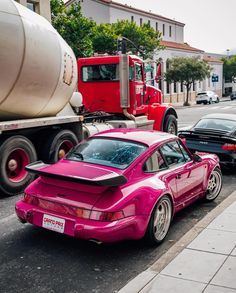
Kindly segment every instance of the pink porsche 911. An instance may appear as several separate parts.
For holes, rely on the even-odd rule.
[[[133,129],[116,129],[97,134],[82,142],[69,152],[65,158],[54,164],[48,165],[40,161],[27,166],[28,171],[36,174],[38,178],[26,188],[23,199],[16,203],[16,212],[21,222],[34,224],[34,225],[83,239],[92,240],[98,242],[113,242],[128,239],[140,239],[144,237],[152,244],[158,244],[165,238],[174,214],[178,211],[200,198],[204,198],[208,201],[212,201],[219,195],[222,185],[222,177],[217,156],[212,154],[191,154],[179,138],[168,133]]]

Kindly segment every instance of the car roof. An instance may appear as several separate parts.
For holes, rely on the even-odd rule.
[[[211,113],[213,114],[208,114],[203,116],[201,119],[222,119],[236,121],[236,116],[235,114],[231,114],[217,113]]]
[[[150,146],[159,142],[167,141],[177,137],[174,135],[164,132],[163,132],[152,130],[134,129],[121,128],[117,129],[113,129],[98,133],[91,137],[103,137],[121,139],[129,140],[145,144],[149,146]]]

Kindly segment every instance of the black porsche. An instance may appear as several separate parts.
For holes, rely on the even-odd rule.
[[[180,130],[178,134],[181,139],[185,139],[187,147],[193,152],[197,151],[200,152],[214,153],[218,155],[222,166],[236,166],[236,115],[230,114],[209,114],[204,116],[193,126],[187,130]]]

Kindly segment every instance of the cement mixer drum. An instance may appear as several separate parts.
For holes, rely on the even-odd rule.
[[[22,118],[32,118],[37,117],[52,116],[59,112],[68,102],[73,92],[76,88],[77,78],[77,68],[75,56],[71,49],[46,19],[28,9],[12,0],[1,0],[0,3],[0,120],[8,120]]]

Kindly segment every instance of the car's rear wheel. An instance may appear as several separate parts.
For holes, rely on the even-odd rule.
[[[147,229],[145,237],[148,243],[153,245],[161,243],[163,241],[167,234],[170,226],[172,215],[172,205],[170,200],[168,196],[163,196],[157,203],[152,213]]]
[[[221,190],[222,186],[222,174],[219,168],[215,168],[212,172],[208,181],[207,191],[206,196],[206,200],[210,202],[211,201],[215,200],[219,194]]]

